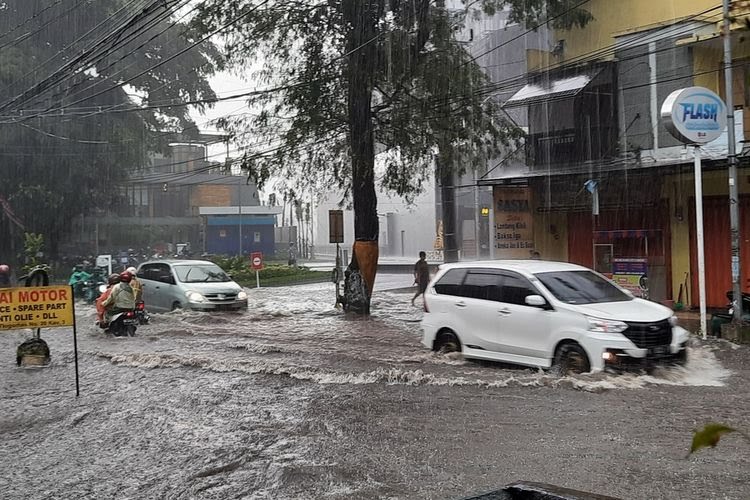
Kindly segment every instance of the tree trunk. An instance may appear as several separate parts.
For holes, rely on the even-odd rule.
[[[344,17],[350,27],[347,37],[348,69],[348,115],[352,165],[352,194],[354,213],[354,231],[355,241],[352,253],[352,258],[346,273],[343,302],[345,310],[369,315],[371,297],[378,260],[378,240],[379,226],[377,212],[377,199],[374,182],[374,136],[371,106],[374,79],[376,69],[377,43],[371,42],[376,35],[378,15],[381,0],[345,0],[344,5]]]

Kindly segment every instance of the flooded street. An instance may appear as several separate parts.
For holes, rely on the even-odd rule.
[[[431,353],[420,345],[420,309],[409,305],[411,294],[397,291],[376,292],[371,319],[348,317],[333,308],[333,285],[328,283],[293,287],[249,289],[251,309],[245,314],[172,313],[157,315],[131,339],[110,338],[93,326],[94,309],[83,305],[77,313],[81,396],[76,399],[72,329],[44,329],[42,336],[50,345],[53,361],[47,369],[16,368],[15,349],[31,332],[15,331],[0,334],[0,490],[4,499],[63,498],[363,498],[457,498],[494,489],[516,480],[539,481],[626,498],[748,499],[747,474],[750,445],[735,435],[724,436],[719,446],[686,458],[692,430],[712,420],[747,429],[750,394],[748,348],[717,341],[694,344],[687,367],[661,370],[651,376],[604,374],[561,379],[540,371],[476,362]]]

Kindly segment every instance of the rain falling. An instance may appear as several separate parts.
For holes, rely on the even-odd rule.
[[[11,0],[0,3],[0,353],[0,499],[92,498],[403,499],[518,498],[747,499],[750,308],[749,183],[744,111],[749,110],[750,2],[720,0],[109,0]]]

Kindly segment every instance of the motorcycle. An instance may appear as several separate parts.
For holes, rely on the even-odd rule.
[[[746,292],[741,292],[742,312],[743,317],[750,313],[750,293]],[[731,290],[726,292],[726,296],[729,302],[727,305],[727,314],[733,315],[734,311],[735,303],[733,293]]]
[[[99,273],[93,273],[88,280],[83,281],[83,295],[86,302],[92,305],[103,292],[107,287],[104,277]]]
[[[107,332],[111,333],[114,337],[134,337],[137,327],[138,321],[135,310],[118,312],[112,317],[108,323],[103,322],[98,325]]]
[[[138,321],[139,325],[145,325],[149,323],[150,317],[145,308],[145,302],[141,301],[136,302],[135,314]]]
[[[86,272],[81,269],[76,269],[71,275],[69,279],[68,284],[72,286],[73,290],[74,298],[79,299],[86,299],[87,291],[86,282],[92,280],[92,274]]]
[[[716,313],[712,315],[710,325],[711,334],[717,337],[721,337],[721,325],[731,323],[734,316],[734,309],[736,305],[734,299],[733,291],[726,291],[726,296],[728,300],[728,304],[726,306],[726,313]],[[741,295],[742,313],[741,315],[744,322],[750,320],[750,293],[742,292]]]

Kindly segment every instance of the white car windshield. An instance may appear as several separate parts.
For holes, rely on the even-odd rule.
[[[232,281],[221,268],[215,265],[207,265],[182,265],[174,266],[174,269],[180,282],[187,283],[210,282],[227,282]]]
[[[571,304],[587,304],[626,301],[633,300],[631,296],[625,293],[609,281],[599,275],[589,271],[582,270],[580,271],[561,271],[536,273],[535,275],[544,286],[560,301]]]

